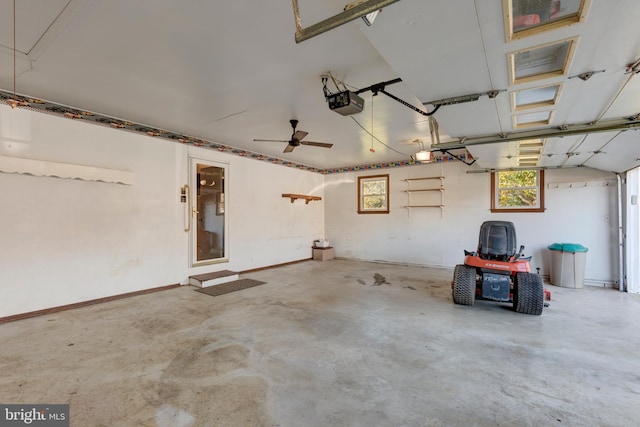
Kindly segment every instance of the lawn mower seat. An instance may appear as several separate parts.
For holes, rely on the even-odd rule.
[[[502,221],[486,221],[481,225],[479,237],[478,254],[482,259],[486,259],[506,261],[516,254],[516,239],[515,228],[512,222]]]

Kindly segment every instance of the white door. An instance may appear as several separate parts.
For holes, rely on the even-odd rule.
[[[626,189],[626,202],[625,258],[627,291],[631,293],[640,293],[640,204],[640,169],[637,168],[627,172],[626,176],[627,180]]]
[[[190,162],[190,210],[191,216],[190,239],[190,261],[192,266],[223,262],[228,262],[228,222],[226,218],[227,213],[226,209],[227,189],[226,181],[228,165],[191,157]]]

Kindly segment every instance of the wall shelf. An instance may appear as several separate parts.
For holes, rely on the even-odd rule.
[[[405,190],[406,193],[425,192],[436,191],[440,191],[440,192],[444,191],[444,188],[434,188],[432,189],[419,189],[409,190]]]
[[[406,208],[410,211],[413,208],[440,208],[441,214],[444,207],[444,176],[437,176],[433,177],[425,177],[409,178],[405,179],[409,189],[404,190],[408,195],[408,205],[403,207]],[[411,188],[411,183],[415,183],[423,181],[420,188]],[[439,196],[432,196],[431,193],[439,193]]]
[[[414,181],[427,180],[433,180],[437,179],[441,180],[441,182],[443,181],[445,177],[443,176],[437,176],[435,177],[427,177],[409,178],[405,179],[405,181],[410,182]]]
[[[310,201],[318,201],[322,200],[322,198],[318,196],[307,195],[295,194],[288,193],[286,194],[282,194],[283,199],[284,198],[289,198],[291,199],[291,203],[294,203],[296,199],[301,199],[305,200],[305,204],[309,204]]]

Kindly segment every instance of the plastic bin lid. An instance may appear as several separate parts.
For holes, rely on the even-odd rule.
[[[548,246],[548,249],[558,251],[569,252],[573,253],[578,252],[587,252],[588,248],[580,244],[570,243],[555,243]]]

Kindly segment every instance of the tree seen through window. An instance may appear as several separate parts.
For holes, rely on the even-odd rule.
[[[492,185],[491,192],[492,199],[491,208],[492,212],[544,212],[544,170],[514,170],[512,171],[503,171],[492,173]]]
[[[389,214],[389,174],[384,175],[378,175],[358,177],[358,213],[362,214],[373,213]]]
[[[535,170],[527,170],[525,171],[510,171],[498,173],[499,203],[500,207],[535,206],[537,203],[537,174]]]
[[[377,181],[372,181],[363,183],[363,204],[365,209],[379,209],[385,207],[386,195],[386,186],[384,180]]]

